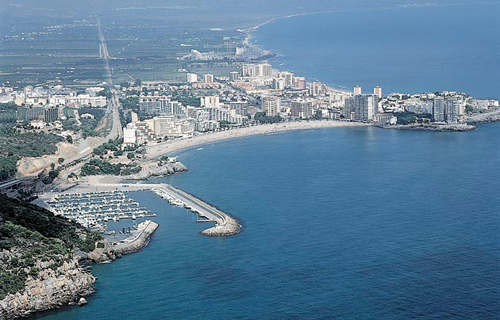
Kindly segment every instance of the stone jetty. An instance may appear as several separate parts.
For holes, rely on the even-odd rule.
[[[218,237],[229,236],[238,234],[241,230],[241,226],[237,220],[230,215],[224,212],[204,201],[182,190],[167,184],[162,184],[152,189],[156,194],[163,198],[168,200],[172,204],[185,207],[206,220],[199,220],[199,222],[214,222],[215,226],[201,232],[202,235]]]
[[[112,246],[112,250],[118,255],[130,254],[131,253],[136,252],[147,246],[152,235],[156,231],[160,224],[149,220],[147,220],[138,225],[138,233],[136,237],[130,240],[123,242],[118,243]]]

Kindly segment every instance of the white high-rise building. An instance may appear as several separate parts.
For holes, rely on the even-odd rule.
[[[200,105],[203,107],[218,107],[220,103],[220,99],[219,96],[206,96],[200,98]]]
[[[296,117],[306,119],[312,117],[314,111],[313,102],[309,100],[304,101],[299,99],[300,100],[295,100],[291,102],[290,111],[292,117]]]
[[[361,95],[362,93],[362,87],[358,85],[354,86],[354,91],[353,89],[354,95]]]
[[[260,65],[260,76],[263,77],[268,78],[272,77],[272,67],[270,64],[266,63]]]
[[[292,88],[294,84],[294,74],[290,72],[286,72],[286,71],[280,73],[279,77],[284,79],[285,83],[285,88]]]
[[[305,77],[294,77],[294,80],[293,89],[298,90],[305,90],[307,86],[307,83]]]
[[[266,63],[261,63],[263,64],[253,64],[243,65],[241,71],[241,75],[244,77],[259,77],[268,78],[272,77],[272,67],[270,64]]]
[[[203,75],[203,81],[206,83],[213,83],[214,81],[214,76],[211,74],[207,74]]]
[[[375,88],[374,86],[374,95],[377,96],[378,99],[381,99],[383,97],[382,88],[380,86],[376,86]]]
[[[123,129],[123,144],[128,146],[132,146],[137,144],[136,131],[135,125],[132,122]]]
[[[314,82],[310,84],[309,89],[309,94],[313,96],[318,96],[323,94],[326,93],[326,86],[322,83],[316,82]]]
[[[187,82],[190,83],[194,83],[198,82],[198,78],[197,74],[191,73],[187,73]]]
[[[238,81],[239,79],[239,72],[235,71],[231,72],[230,73],[230,80],[234,82],[234,81]]]
[[[185,107],[180,103],[176,101],[171,101],[171,97],[167,96],[153,96],[150,95],[146,96],[139,96],[139,103],[140,111],[148,114],[155,115],[173,115],[181,117],[185,116],[186,112]]]
[[[446,122],[451,123],[458,123],[460,116],[464,114],[465,110],[464,111],[465,108],[464,103],[462,99],[457,97],[447,97],[445,100],[445,118]]]
[[[283,90],[285,88],[285,84],[284,79],[276,78],[274,78],[272,84],[272,88],[276,90]]]

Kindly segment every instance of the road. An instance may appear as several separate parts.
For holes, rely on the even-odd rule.
[[[112,128],[109,133],[105,140],[121,138],[123,135],[123,133],[120,121],[119,111],[120,107],[119,98],[119,92],[115,88],[113,83],[112,74],[112,70],[109,62],[110,58],[105,38],[102,29],[101,24],[99,18],[97,25],[98,26],[99,38],[101,43],[102,53],[102,57],[106,74],[106,81],[110,91],[112,95],[110,101],[108,102],[108,106],[106,114],[107,116],[111,116],[112,124]]]
[[[105,72],[105,81],[112,95],[110,99],[108,99],[107,109],[105,115],[112,122],[112,127],[107,136],[101,139],[95,146],[99,146],[108,141],[117,139],[123,137],[123,132],[120,120],[120,111],[119,92],[114,87],[112,75],[112,70],[109,62],[110,58],[105,38],[101,26],[100,20],[98,19],[97,24],[100,43]],[[80,161],[81,163],[74,165],[70,168],[64,171],[58,181],[65,181],[70,174],[75,172],[81,168],[83,160],[87,160],[91,155],[94,149],[88,145],[87,141],[83,140],[82,141],[79,154],[64,161],[62,165],[66,166]],[[0,189],[6,189],[36,177],[43,169],[28,176],[18,179],[14,179],[2,182],[0,185]]]
[[[114,140],[123,137],[123,132],[120,120],[120,116],[119,109],[120,111],[119,92],[114,87],[112,75],[112,69],[109,62],[110,58],[105,38],[102,29],[100,19],[97,20],[98,35],[100,42],[101,52],[101,56],[103,60],[105,73],[105,81],[112,95],[110,99],[108,99],[107,109],[105,115],[112,122],[112,127],[107,136],[101,139],[96,146],[97,147],[110,140]],[[92,155],[93,149],[85,142],[81,144],[85,147],[80,149],[80,153],[76,156],[68,159],[62,164],[66,165],[81,161],[81,162],[64,171],[58,181],[65,181],[69,175],[80,169],[83,165],[83,160],[87,160]]]
[[[110,99],[108,99],[107,109],[105,115],[107,117],[111,120],[112,126],[110,132],[95,145],[95,147],[99,146],[108,141],[117,139],[123,137],[123,132],[120,121],[120,116],[119,111],[120,107],[119,96],[119,92],[114,87],[112,76],[112,70],[109,62],[110,58],[105,38],[101,26],[99,18],[97,22],[98,35],[102,52],[101,56],[103,60],[105,72],[105,81],[112,95]],[[74,157],[68,159],[63,163],[67,165],[76,161],[83,160],[92,154],[93,148],[88,145],[86,141],[82,141],[79,154]]]

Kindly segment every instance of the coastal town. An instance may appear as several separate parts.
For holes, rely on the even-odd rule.
[[[239,70],[230,72],[226,77],[185,72],[185,82],[175,84],[158,81],[131,81],[109,88],[105,82],[101,86],[76,89],[59,86],[0,87],[0,101],[13,109],[15,114],[14,128],[24,133],[48,134],[60,137],[66,148],[59,148],[58,162],[39,161],[38,157],[20,160],[22,170],[18,169],[17,178],[23,175],[31,180],[16,179],[18,184],[3,183],[4,188],[16,190],[19,185],[23,195],[43,194],[49,191],[71,189],[85,183],[93,176],[110,176],[115,181],[140,180],[182,172],[189,170],[171,156],[181,149],[205,143],[248,135],[337,126],[377,126],[381,128],[442,131],[473,131],[473,117],[486,117],[499,111],[499,100],[473,98],[465,93],[449,92],[414,94],[391,93],[384,97],[382,87],[376,86],[368,94],[358,85],[350,92],[334,89],[323,83],[311,82],[290,72],[275,69],[267,62],[239,64]],[[112,211],[112,215],[104,215],[102,210],[76,209],[63,205],[54,206],[59,201],[57,196],[48,201],[52,206],[48,206],[54,213],[68,217],[85,226],[106,232],[107,224],[124,218],[150,217],[151,213],[140,207],[136,209],[104,205],[105,211]],[[120,124],[112,124],[113,118],[109,116],[113,99],[119,99]],[[122,134],[106,141],[99,140],[117,125],[121,126]],[[23,185],[31,185],[43,175],[49,175],[42,184],[28,191]],[[98,188],[94,180],[90,185]]]
[[[85,277],[85,290],[75,289],[75,293],[63,298],[61,303],[32,306],[28,301],[32,293],[26,293],[21,297],[13,290],[6,292],[0,303],[0,320],[4,314],[19,316],[26,313],[58,307],[63,304],[86,304],[84,297],[92,293],[91,288],[96,279],[83,272],[77,261],[108,262],[124,254],[135,252],[147,245],[159,225],[154,221],[157,214],[133,199],[133,193],[141,191],[151,192],[170,205],[182,208],[196,216],[196,222],[210,224],[199,234],[212,237],[224,237],[239,234],[244,226],[237,220],[237,212],[229,214],[213,204],[170,184],[147,181],[153,178],[185,173],[189,170],[177,157],[179,151],[219,141],[260,134],[271,134],[295,130],[325,129],[335,127],[375,127],[379,129],[456,132],[473,131],[478,123],[500,121],[500,101],[485,97],[473,97],[466,93],[450,91],[418,93],[385,93],[383,88],[375,84],[368,89],[357,85],[350,90],[343,90],[273,66],[273,53],[248,43],[248,36],[232,50],[203,52],[193,49],[187,54],[178,53],[177,61],[185,67],[175,71],[176,81],[131,78],[117,83],[113,83],[113,68],[108,64],[116,58],[110,56],[99,22],[100,41],[98,54],[106,72],[106,79],[88,84],[41,83],[24,85],[5,82],[0,87],[0,143],[3,147],[0,153],[0,190],[11,198],[30,202],[86,230],[77,232],[98,235],[91,250],[72,255],[65,251],[57,270],[79,270],[79,276]],[[32,265],[24,278],[35,286],[40,285],[36,271],[48,266],[41,263]],[[6,248],[0,255],[6,261],[12,261]],[[57,275],[47,274],[47,279]]]
[[[438,131],[471,131],[475,123],[493,121],[499,118],[499,100],[475,98],[463,93],[449,91],[417,94],[391,93],[385,96],[380,85],[366,91],[360,86],[355,86],[352,91],[339,90],[320,82],[308,82],[305,77],[276,69],[267,61],[252,63],[237,61],[233,62],[234,70],[222,76],[179,70],[185,80],[181,83],[133,80],[115,85],[105,82],[97,86],[73,88],[60,85],[49,86],[45,85],[20,87],[0,86],[0,101],[4,107],[4,115],[11,117],[7,125],[22,134],[43,134],[59,138],[56,154],[31,157],[19,157],[13,168],[4,168],[4,182],[0,187],[21,198],[34,199],[56,191],[56,196],[50,196],[44,203],[53,213],[67,217],[89,228],[109,233],[108,224],[123,219],[147,218],[155,215],[137,204],[137,208],[114,206],[112,199],[88,208],[61,205],[57,193],[66,190],[73,191],[83,184],[99,189],[99,176],[115,182],[141,180],[184,172],[189,170],[173,156],[180,150],[206,143],[249,135],[341,126],[375,126],[386,129]],[[213,60],[218,58],[212,55],[195,52],[179,59]],[[109,59],[108,54],[102,54],[105,43],[100,46],[100,57],[104,60]],[[79,200],[87,194],[74,195],[61,195]],[[101,194],[102,199],[108,198],[107,194]],[[237,55],[247,51],[237,50]],[[110,137],[113,130],[118,133]]]
[[[447,91],[421,94],[391,93],[384,97],[382,88],[377,86],[365,93],[360,86],[355,86],[352,92],[337,90],[323,83],[313,82],[308,83],[304,77],[296,76],[290,72],[276,70],[268,63],[253,64],[242,64],[239,71],[233,71],[226,76],[215,77],[211,74],[200,75],[187,72],[185,83],[169,83],[158,81],[133,81],[117,85],[113,88],[121,102],[121,124],[123,128],[123,148],[153,144],[168,140],[183,139],[207,133],[269,123],[321,120],[363,122],[385,127],[397,125],[428,124],[468,124],[474,116],[487,115],[497,110],[499,106],[498,100],[474,98],[464,93]],[[0,87],[0,103],[15,105],[16,127],[24,132],[38,132],[53,133],[66,139],[78,141],[89,136],[97,136],[100,129],[106,129],[107,122],[101,123],[112,93],[103,86],[74,89],[59,85],[53,86]]]

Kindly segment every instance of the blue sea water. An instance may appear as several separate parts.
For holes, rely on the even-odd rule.
[[[500,34],[497,22],[500,16],[500,1],[481,2],[472,0],[470,4],[462,5],[419,7],[395,7],[377,10],[342,11],[280,19],[263,26],[255,32],[253,42],[282,56],[273,62],[276,68],[292,71],[309,79],[322,81],[340,88],[350,89],[358,83],[369,93],[375,85],[382,86],[385,93],[396,92],[411,93],[432,92],[444,90],[466,92],[474,96],[495,99],[500,99]]]
[[[108,264],[93,266],[94,272],[99,278],[96,284],[97,293],[89,298],[89,304],[40,315],[41,319],[363,319],[494,319],[500,317],[500,265],[500,124],[487,124],[470,133],[439,133],[383,130],[376,128],[338,128],[249,137],[207,145],[180,153],[179,159],[190,168],[190,172],[161,179],[195,194],[237,217],[243,225],[243,233],[230,238],[208,238],[197,233],[209,225],[196,223],[196,216],[182,208],[174,208],[149,192],[132,193],[133,197],[159,214],[157,220],[161,226],[146,249]]]
[[[445,133],[394,131],[371,128],[339,128],[249,137],[207,145],[181,152],[178,158],[189,167],[190,172],[157,180],[178,186],[234,215],[243,224],[243,232],[233,238],[207,238],[197,233],[209,225],[196,223],[196,216],[182,208],[171,207],[163,200],[148,192],[131,193],[133,197],[159,214],[155,219],[161,226],[146,249],[108,264],[94,266],[97,293],[89,298],[88,306],[68,308],[35,316],[41,319],[328,319],[449,319],[494,319],[500,317],[500,144],[500,124],[488,124],[471,133]],[[261,28],[255,35],[257,43],[283,55],[276,63],[308,78],[348,87],[358,83],[367,88],[381,84],[385,92],[398,91],[416,92],[446,90],[465,91],[477,96],[499,98],[499,37],[497,26],[499,7],[497,3],[476,5],[330,13],[278,20]]]

